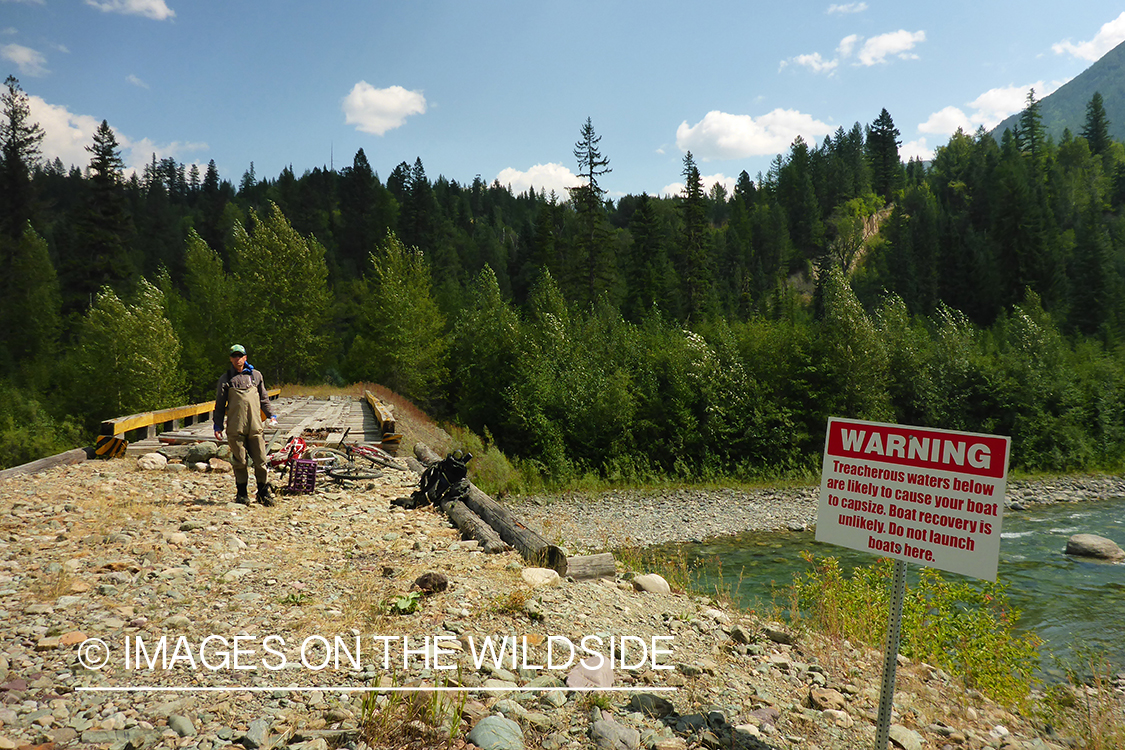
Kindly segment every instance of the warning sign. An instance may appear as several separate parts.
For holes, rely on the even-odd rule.
[[[831,418],[828,423],[822,472],[816,540],[992,581],[996,576],[1011,438],[908,426]]]

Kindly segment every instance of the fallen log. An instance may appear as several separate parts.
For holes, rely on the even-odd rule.
[[[443,502],[441,508],[465,537],[477,541],[485,553],[491,554],[505,551],[512,548],[503,542],[495,530],[474,513],[461,501]]]
[[[79,448],[13,467],[0,472],[0,481],[17,476],[35,474],[57,466],[72,465],[86,461],[89,455],[87,448]]]
[[[567,577],[577,580],[603,578],[615,578],[616,574],[615,561],[612,553],[602,553],[593,555],[573,556],[567,558]]]
[[[537,566],[550,568],[557,571],[562,577],[567,575],[567,554],[560,548],[551,544],[536,532],[524,525],[506,509],[469,481],[468,491],[462,499],[465,505],[498,533],[500,538],[520,552],[524,559]],[[423,443],[415,443],[414,452],[420,462],[427,466],[440,461],[441,457]]]

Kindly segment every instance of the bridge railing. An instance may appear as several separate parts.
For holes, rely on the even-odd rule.
[[[212,419],[215,402],[211,401],[136,414],[103,421],[98,434],[129,440],[135,440],[155,437],[158,433],[174,430],[184,425],[188,425]],[[267,391],[271,400],[276,399],[282,393],[279,387]]]

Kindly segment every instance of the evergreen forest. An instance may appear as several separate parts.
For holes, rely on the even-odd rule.
[[[1125,445],[1125,145],[1112,139],[1100,94],[1090,99],[1082,131],[1046,136],[1035,96],[1003,135],[956,132],[929,162],[900,160],[900,133],[887,110],[812,144],[798,137],[764,174],[740,173],[732,193],[719,184],[706,190],[691,152],[683,157],[680,195],[608,197],[603,184],[614,163],[590,119],[576,121],[573,155],[581,183],[563,195],[430,176],[419,157],[379,177],[361,148],[348,166],[258,177],[252,163],[239,178],[156,156],[140,173],[126,173],[113,129],[104,120],[87,148],[89,163],[69,166],[41,155],[42,129],[30,119],[27,95],[12,76],[3,87],[0,129],[0,467],[90,443],[102,419],[211,399],[231,342],[243,343],[269,384],[378,382],[444,420],[463,425],[550,485],[592,475],[609,482],[740,480],[808,475],[818,468],[827,417],[836,415],[1012,436],[1012,467],[1030,471],[1121,470]]]

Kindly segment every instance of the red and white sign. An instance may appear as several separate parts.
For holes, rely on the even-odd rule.
[[[1010,445],[1008,437],[871,422],[830,418],[826,437],[816,536],[816,540],[992,581],[996,578]]]

